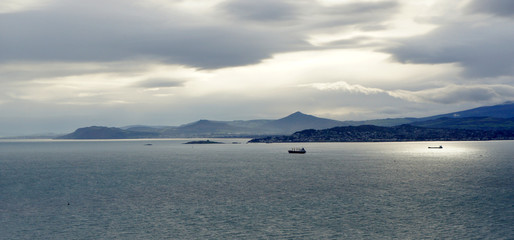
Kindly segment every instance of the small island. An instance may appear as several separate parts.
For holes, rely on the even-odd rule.
[[[223,142],[218,142],[207,140],[201,140],[197,141],[192,141],[184,143],[185,144],[223,144]]]

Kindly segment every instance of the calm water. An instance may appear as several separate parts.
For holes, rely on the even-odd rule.
[[[0,141],[0,239],[514,239],[514,141],[485,142],[341,143],[269,144],[183,145],[186,140],[144,140],[138,141]],[[303,155],[287,154],[287,148],[304,146],[309,153]],[[441,144],[444,149],[427,149]],[[241,140],[222,140],[228,143]]]

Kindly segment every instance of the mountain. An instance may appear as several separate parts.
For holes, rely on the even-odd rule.
[[[161,132],[161,137],[228,137],[235,136],[250,135],[254,134],[250,128],[241,127],[233,126],[226,122],[205,120],[201,120],[199,121],[177,127],[173,127],[165,129]]]
[[[171,127],[137,125],[120,128],[92,127],[78,129],[72,133],[59,138],[88,139],[97,138],[101,139],[118,138],[155,138],[200,137],[251,137],[292,134],[298,131],[309,129],[321,130],[341,126],[349,126],[370,125],[390,127],[408,124],[420,127],[433,128],[445,128],[483,130],[498,130],[513,129],[514,113],[514,101],[503,104],[476,108],[463,111],[420,118],[398,118],[378,119],[362,121],[340,121],[318,117],[298,112],[276,120],[249,120],[223,121],[201,120],[179,126],[169,126]]]
[[[343,122],[329,119],[316,117],[311,115],[304,114],[298,111],[286,117],[266,123],[262,127],[266,129],[274,129],[276,133],[292,133],[300,130],[307,129],[322,129],[334,127],[343,125]]]
[[[268,135],[276,135],[291,134],[297,131],[310,128],[315,129],[322,129],[341,125],[343,122],[323,118],[319,118],[311,115],[304,114],[300,112],[296,112],[278,120],[254,120],[244,121],[240,120],[234,121],[222,121],[200,120],[192,123],[186,124],[176,127],[168,127],[159,129],[153,128],[147,128],[140,126],[133,128],[128,128],[127,130],[135,131],[152,132],[158,131],[161,137],[239,137],[246,136],[250,137]]]
[[[343,126],[376,125],[377,126],[396,126],[404,124],[411,124],[416,126],[431,127],[474,129],[501,129],[505,127],[509,128],[511,126],[510,119],[514,118],[514,102],[507,102],[497,105],[480,107],[467,110],[443,114],[419,118],[397,118],[377,119],[361,121],[343,121],[342,127]]]
[[[275,120],[266,120],[260,119],[262,120],[237,120],[225,122],[228,124],[232,126],[240,127],[245,128],[251,128],[255,129],[256,128],[260,128],[264,125],[269,122],[273,121]]]
[[[514,140],[514,103],[509,102],[498,105],[481,107],[458,112],[444,114],[422,118],[410,118],[380,119],[364,121],[349,121],[343,122],[343,126],[320,130],[309,129],[297,132],[291,135],[281,136],[273,136],[253,139],[249,142],[343,142],[394,141],[446,141],[459,140],[463,141],[470,140]]]
[[[477,117],[481,117],[504,118],[514,118],[514,102],[507,102],[497,105],[480,107],[463,111],[456,112],[444,114],[421,118],[423,120],[427,120],[441,118],[458,118]]]
[[[61,139],[116,139],[152,137],[167,138],[194,137],[249,137],[290,134],[305,129],[323,129],[341,125],[344,123],[339,121],[317,117],[299,112],[296,112],[278,120],[221,121],[201,120],[176,127],[153,127],[141,125],[137,125],[120,128],[99,127],[95,126],[77,129],[75,132],[59,137]]]
[[[124,130],[120,128],[110,127],[94,126],[86,127],[78,129],[72,133],[65,135],[57,137],[57,139],[122,139],[143,138],[147,138],[158,137],[158,134],[152,133],[147,133],[139,132]]]

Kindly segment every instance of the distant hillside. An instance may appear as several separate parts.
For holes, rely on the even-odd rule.
[[[505,103],[500,105],[481,107],[463,111],[421,118],[398,118],[378,119],[362,121],[340,121],[322,118],[297,112],[280,119],[274,120],[222,121],[202,120],[179,126],[168,127],[139,125],[120,128],[92,127],[79,129],[72,133],[59,138],[83,139],[150,138],[204,137],[253,137],[279,135],[289,135],[301,130],[310,129],[321,130],[341,126],[350,126],[371,125],[389,127],[409,124],[421,127],[481,130],[508,130],[513,129],[514,109],[514,103]]]
[[[480,107],[463,111],[456,112],[438,115],[428,117],[424,118],[421,118],[421,120],[425,120],[441,118],[458,118],[477,117],[481,117],[504,118],[514,118],[514,102],[507,102],[502,104],[492,106],[488,106]]]
[[[491,106],[485,106],[467,110],[419,118],[399,118],[377,119],[361,121],[344,121],[341,126],[357,126],[361,125],[392,126],[396,126],[404,124],[411,124],[417,126],[440,128],[474,129],[511,129],[511,122],[514,117],[514,102],[505,102],[507,103]]]
[[[267,123],[270,122],[275,121],[273,120],[266,120],[263,119],[259,120],[243,120],[227,121],[226,123],[232,126],[244,128],[254,129],[258,129],[260,128]]]
[[[57,139],[122,139],[143,138],[147,138],[158,137],[158,134],[152,133],[147,133],[137,132],[125,130],[119,128],[109,127],[94,126],[88,127],[78,129],[72,133],[62,136],[57,137]]]
[[[343,123],[339,121],[323,118],[316,117],[311,115],[304,114],[300,112],[296,112],[288,116],[277,120],[271,121],[263,125],[262,128],[269,129],[274,129],[276,133],[293,133],[293,132],[305,129],[322,129],[329,128],[337,126],[341,126]]]
[[[438,129],[417,127],[409,125],[403,125],[392,127],[382,127],[370,125],[362,125],[358,126],[338,127],[321,130],[308,129],[286,136],[273,136],[253,139],[248,142],[255,143],[267,143],[290,142],[384,142],[407,141],[468,141],[491,140],[514,140],[514,130],[491,131],[479,130],[455,129]]]
[[[164,129],[161,133],[161,137],[225,137],[238,136],[252,134],[254,133],[248,128],[233,126],[225,122],[205,120],[201,120],[199,121],[177,127]]]
[[[317,129],[322,129],[342,125],[343,123],[339,121],[316,117],[311,115],[304,114],[300,112],[296,112],[278,120],[254,120],[244,121],[240,120],[236,121],[221,121],[201,120],[192,123],[186,124],[176,127],[168,127],[159,129],[141,126],[133,127],[126,129],[132,131],[158,133],[162,137],[249,137],[269,135],[276,135],[291,134],[297,131],[310,128]]]
[[[421,127],[434,128],[446,128],[461,129],[484,130],[500,130],[504,129],[509,130],[514,130],[514,118],[509,118],[507,119],[503,118],[481,117],[450,118],[445,117],[441,118],[434,119],[418,122],[413,122],[412,125]]]
[[[342,124],[339,126],[355,126],[366,125],[385,126],[389,127],[393,126],[396,126],[404,124],[409,124],[420,120],[416,118],[388,118],[386,119],[376,119],[360,121],[342,121]]]

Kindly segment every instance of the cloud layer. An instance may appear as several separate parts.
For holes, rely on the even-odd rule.
[[[181,10],[179,3],[170,2],[168,8],[163,8],[156,4],[138,4],[121,0],[99,1],[95,0],[84,2],[55,0],[35,11],[22,11],[0,15],[1,49],[0,61],[65,61],[80,62],[97,61],[106,62],[139,59],[148,59],[209,69],[254,64],[271,57],[274,53],[313,49],[313,46],[306,41],[309,33],[352,24],[361,24],[376,23],[377,19],[386,19],[396,5],[392,2],[364,3],[356,3],[333,7],[323,6],[313,1],[227,1],[214,5],[207,14]]]
[[[461,0],[454,2],[439,0],[422,1],[392,0],[341,1],[329,0],[192,0],[171,1],[159,0],[127,1],[7,0],[0,3],[0,107],[2,114],[0,136],[37,132],[66,131],[89,124],[118,126],[138,123],[162,125],[177,125],[202,118],[226,120],[281,117],[296,110],[342,120],[405,116],[424,116],[514,100],[514,51],[511,46],[514,41],[514,6],[510,0]]]
[[[272,31],[246,28],[232,24],[207,23],[187,25],[193,21],[192,16],[172,12],[159,12],[156,8],[140,9],[136,6],[125,1],[88,1],[87,4],[65,4],[54,8],[0,15],[0,30],[2,34],[0,45],[3,53],[0,57],[0,61],[43,61],[102,62],[123,61],[137,59],[148,59],[203,68],[215,68],[256,63],[262,59],[267,58],[275,51],[287,51],[298,48],[304,48],[309,45],[291,36]],[[119,12],[110,9],[124,9]],[[159,14],[152,14],[155,10]]]
[[[514,75],[514,63],[512,60],[514,54],[514,50],[511,46],[514,41],[514,32],[510,30],[510,25],[514,22],[510,19],[498,19],[493,21],[476,23],[462,22],[451,23],[435,30],[427,35],[401,40],[399,46],[388,50],[398,61],[409,63],[431,64],[448,63],[458,63],[463,67],[465,76],[470,77],[487,77],[510,76]]]

